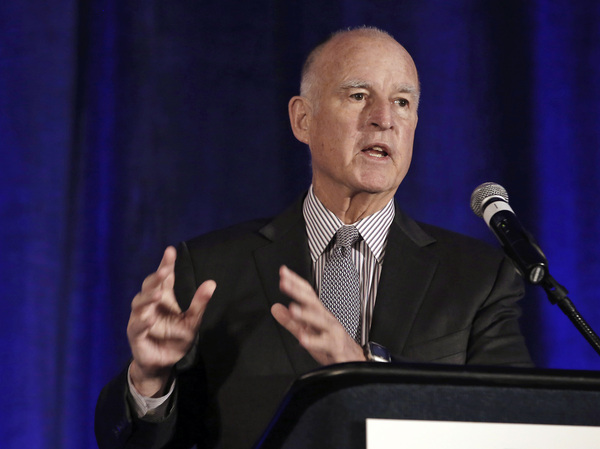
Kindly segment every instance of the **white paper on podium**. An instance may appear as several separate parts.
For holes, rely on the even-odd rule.
[[[590,426],[577,426],[522,424],[434,421],[375,419],[366,419],[367,449],[394,449],[398,448],[409,449],[600,449],[600,427]]]

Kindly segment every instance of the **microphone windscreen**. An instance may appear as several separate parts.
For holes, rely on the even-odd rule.
[[[478,217],[482,217],[483,213],[483,203],[489,198],[494,197],[498,197],[508,203],[508,195],[506,190],[501,185],[491,182],[487,182],[476,187],[471,196],[470,206],[473,211]]]

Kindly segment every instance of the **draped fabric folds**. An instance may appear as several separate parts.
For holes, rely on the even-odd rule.
[[[0,326],[3,398],[0,445],[7,448],[94,448],[93,409],[100,387],[124,365],[129,355],[125,333],[130,301],[144,277],[158,264],[164,246],[227,224],[276,213],[308,187],[310,175],[309,151],[292,137],[287,118],[287,100],[297,93],[301,62],[309,48],[337,29],[365,24],[384,28],[405,45],[416,61],[422,85],[421,107],[412,167],[396,198],[413,217],[496,243],[485,225],[468,210],[471,191],[483,181],[496,181],[508,190],[514,210],[545,251],[553,276],[570,290],[570,297],[594,329],[600,330],[599,290],[594,280],[600,278],[600,210],[596,195],[600,186],[600,4],[596,0],[472,1],[307,0],[299,3],[282,0],[233,1],[167,0],[32,0],[0,4],[0,264],[2,312]],[[541,293],[530,287],[524,303],[523,327],[536,364],[551,368],[600,369],[599,358],[569,322]]]

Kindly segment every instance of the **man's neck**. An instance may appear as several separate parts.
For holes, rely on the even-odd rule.
[[[331,190],[321,189],[318,185],[313,185],[315,195],[327,209],[334,213],[344,224],[351,224],[356,222],[365,217],[372,215],[385,207],[392,198],[395,192],[371,193],[363,192],[346,194],[332,189]]]

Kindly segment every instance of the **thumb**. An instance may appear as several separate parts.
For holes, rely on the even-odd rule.
[[[207,280],[200,285],[196,291],[189,307],[185,313],[185,320],[196,330],[200,327],[201,320],[207,305],[213,294],[217,286],[215,281],[211,280]]]

